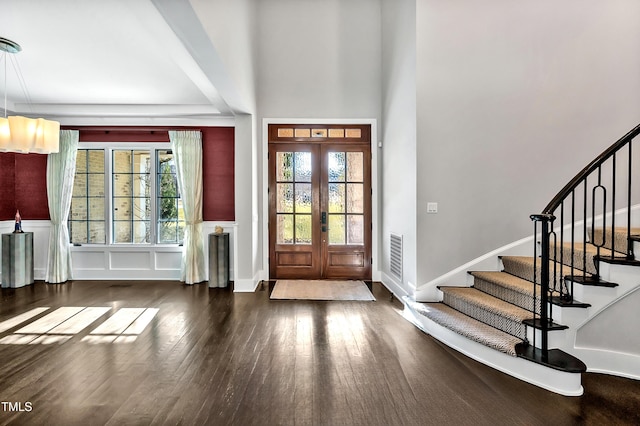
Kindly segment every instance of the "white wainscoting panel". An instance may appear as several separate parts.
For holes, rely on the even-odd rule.
[[[154,262],[154,270],[180,270],[181,266],[181,250],[179,256],[176,256],[175,250],[171,251],[165,251],[160,248],[155,251]]]
[[[182,252],[182,247],[175,246],[131,245],[106,245],[102,246],[86,245],[87,246],[72,246],[73,280],[80,280],[176,280],[180,279],[180,264]],[[164,257],[162,261],[156,261],[158,254]],[[155,267],[162,264],[162,268]]]
[[[155,247],[148,248],[146,247],[137,248],[136,246],[135,250],[129,248],[117,250],[110,250],[110,260],[109,265],[111,270],[151,270],[151,257],[152,251],[155,251]]]
[[[74,251],[72,250],[72,264],[74,271],[80,269],[90,271],[92,270],[97,271],[103,271],[107,269],[108,262],[108,258],[107,254],[103,248],[97,249],[90,249],[86,246],[82,251],[78,250]]]
[[[74,280],[179,280],[181,275],[182,247],[175,245],[86,245],[71,247],[73,271],[72,275]],[[34,279],[39,280],[44,280],[46,272],[50,228],[51,224],[49,220],[22,220],[23,230],[34,233]],[[203,222],[203,232],[205,251],[205,264],[208,269],[208,234],[215,232],[215,227],[220,226],[230,234],[230,279],[234,281],[234,272],[237,268],[237,249],[235,245],[235,236],[237,232],[237,224],[233,222]],[[0,233],[9,233],[14,231],[14,221],[0,221]]]

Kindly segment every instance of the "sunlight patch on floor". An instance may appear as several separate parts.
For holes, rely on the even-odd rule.
[[[89,327],[110,311],[111,307],[61,307],[48,314],[25,325],[11,334],[0,339],[0,344],[11,345],[61,344],[69,340]],[[142,333],[155,317],[159,310],[155,308],[121,308],[81,339],[81,342],[93,344],[111,343],[115,344],[135,342],[138,335]],[[0,334],[25,323],[49,309],[49,307],[42,307],[30,310],[0,323]]]

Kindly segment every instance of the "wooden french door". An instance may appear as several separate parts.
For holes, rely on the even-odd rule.
[[[370,143],[367,139],[370,132],[368,126],[290,126],[277,125],[270,129],[269,158],[269,253],[270,278],[293,278],[316,279],[333,278],[371,280],[371,162]],[[291,133],[282,132],[290,128]]]

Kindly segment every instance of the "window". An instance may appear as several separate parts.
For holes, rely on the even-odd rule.
[[[182,242],[184,230],[184,216],[177,181],[172,151],[165,148],[155,147],[142,149],[134,148],[79,149],[77,160],[73,195],[69,223],[71,242],[75,244],[177,244]]]
[[[117,243],[151,243],[151,202],[150,195],[151,191],[150,184],[150,152],[139,150],[122,150],[112,151],[112,223],[112,242]]]
[[[72,243],[104,244],[106,240],[105,203],[105,167],[104,150],[98,149],[83,149],[77,151],[76,168],[69,220],[69,232]]]
[[[185,226],[183,206],[178,189],[177,174],[172,152],[169,150],[159,150],[157,153],[157,182],[158,230],[159,242],[164,243],[182,243]]]

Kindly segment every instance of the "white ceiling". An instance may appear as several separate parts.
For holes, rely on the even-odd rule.
[[[0,19],[0,36],[21,44],[22,52],[7,55],[7,107],[9,113],[58,119],[64,124],[81,124],[104,120],[154,124],[177,118],[193,120],[232,116],[233,112],[221,97],[213,80],[218,73],[201,65],[220,62],[212,42],[202,40],[204,31],[188,1],[173,0],[170,4],[173,23],[167,22],[154,4],[168,3],[158,0],[2,0]],[[4,113],[5,65],[4,60],[0,64],[0,110]],[[19,83],[19,74],[25,83],[30,100]],[[197,44],[190,42],[189,37],[200,37]],[[176,18],[182,30],[176,36]],[[13,62],[18,62],[19,72],[14,71]],[[198,52],[194,55],[193,46],[198,46]]]

